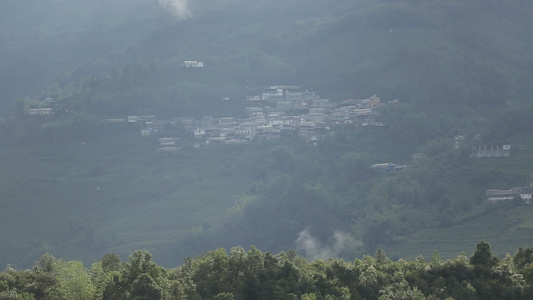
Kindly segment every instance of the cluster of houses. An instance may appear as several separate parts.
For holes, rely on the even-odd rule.
[[[188,128],[193,131],[195,136],[199,141],[203,141],[207,144],[243,143],[255,139],[267,139],[278,138],[283,131],[290,131],[297,132],[300,137],[312,141],[317,140],[320,135],[326,133],[329,129],[338,127],[348,123],[355,123],[365,127],[384,127],[385,123],[376,121],[377,111],[382,104],[379,97],[373,96],[367,99],[357,100],[353,99],[345,100],[335,104],[326,99],[320,98],[315,92],[303,91],[297,86],[272,86],[265,89],[248,89],[256,94],[248,95],[246,99],[251,106],[245,107],[245,118],[239,118],[229,117],[216,119],[204,118],[202,120],[182,119],[182,123]]]
[[[146,136],[159,132],[165,124],[179,122],[187,129],[193,133],[196,141],[195,146],[219,144],[241,144],[255,140],[279,138],[283,131],[296,132],[301,138],[314,142],[318,141],[320,136],[327,133],[331,128],[342,128],[345,124],[354,123],[362,127],[385,127],[385,123],[376,120],[378,115],[377,111],[382,105],[379,97],[373,96],[367,99],[348,99],[335,104],[326,99],[320,98],[315,92],[301,91],[299,87],[291,86],[272,86],[263,90],[260,94],[248,96],[247,101],[252,105],[245,108],[243,118],[228,117],[216,118],[205,116],[201,118],[173,118],[169,120],[158,120],[154,115],[138,116],[128,116],[127,122],[140,124],[141,135]],[[249,89],[254,92],[259,89]]]
[[[380,97],[374,96],[364,99],[349,99],[334,103],[326,99],[321,98],[314,92],[303,90],[296,86],[284,85],[278,85],[264,88],[248,88],[248,95],[246,99],[248,105],[244,110],[243,118],[229,117],[215,118],[211,117],[193,118],[173,118],[169,120],[158,120],[155,115],[132,116],[103,120],[108,123],[126,123],[137,124],[142,136],[148,136],[160,132],[166,124],[180,122],[184,127],[192,132],[196,140],[196,146],[202,145],[247,143],[253,140],[270,139],[279,138],[284,131],[296,132],[299,137],[314,142],[331,129],[342,130],[346,124],[354,124],[363,128],[381,128],[386,126],[385,122],[379,121],[378,110],[383,104]],[[45,100],[46,107],[30,109],[28,115],[46,115],[54,113],[53,106],[54,98]],[[176,141],[164,140],[160,146],[165,151],[177,150]],[[198,61],[185,61],[184,66],[192,68],[203,68],[203,63]]]

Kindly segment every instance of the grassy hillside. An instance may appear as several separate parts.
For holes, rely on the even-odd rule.
[[[105,73],[119,66],[123,66],[131,61],[126,62],[118,57],[116,53],[124,53],[128,47],[133,47],[152,31],[173,21],[175,19],[154,1],[137,0],[133,1],[60,1],[54,0],[40,1],[36,3],[7,0],[0,3],[0,29],[0,66],[3,71],[0,75],[0,87],[2,91],[0,98],[0,115],[5,116],[13,114],[15,99],[29,96],[36,97],[50,85],[63,84],[79,79],[69,74],[79,66],[95,66],[91,71],[97,73]]]
[[[1,151],[2,170],[0,170],[2,203],[0,235],[5,242],[2,247],[3,258],[0,264],[24,265],[47,250],[61,256],[90,261],[109,251],[125,255],[135,249],[148,249],[157,254],[160,248],[179,248],[178,242],[183,236],[210,226],[228,214],[237,196],[244,193],[255,177],[251,165],[260,159],[259,154],[247,148],[225,149],[222,154],[218,148],[208,149],[185,150],[174,155],[156,152],[157,140],[143,138],[136,134],[123,134],[58,145],[39,145],[20,147],[3,147]],[[168,264],[179,262],[175,252],[161,254],[161,259]]]
[[[432,254],[436,249],[442,257],[453,257],[459,252],[467,252],[467,245],[481,241],[488,241],[492,246],[494,253],[500,257],[514,253],[513,247],[526,247],[532,243],[531,235],[533,232],[533,228],[531,222],[533,218],[533,209],[529,206],[522,205],[517,207],[498,207],[473,218],[464,221],[445,229],[425,229],[406,237],[402,242],[387,249],[388,253],[392,253],[392,257],[397,259],[401,258],[410,259],[420,256],[427,258],[431,257]]]
[[[9,242],[3,245],[3,262],[22,265],[30,263],[47,250],[61,257],[80,259],[90,262],[106,252],[115,252],[124,255],[138,248],[151,251],[160,263],[173,266],[184,257],[222,246],[255,245],[272,253],[292,248],[312,257],[326,253],[347,258],[359,257],[382,247],[392,257],[409,257],[430,253],[437,247],[443,256],[455,254],[480,239],[493,243],[498,255],[528,244],[530,211],[529,206],[491,205],[483,196],[488,188],[506,189],[526,185],[533,160],[532,140],[527,131],[530,106],[519,106],[502,111],[499,116],[476,127],[471,124],[459,149],[454,148],[453,133],[462,133],[463,127],[441,119],[438,123],[421,113],[414,114],[410,105],[396,104],[380,111],[389,127],[381,130],[369,130],[347,125],[340,131],[333,131],[316,145],[289,135],[276,141],[194,148],[186,134],[182,134],[182,151],[168,154],[157,152],[157,137],[140,137],[137,126],[121,130],[92,132],[52,140],[46,135],[26,128],[19,137],[4,135],[1,152],[2,221],[1,235]],[[481,132],[481,143],[510,143],[513,148],[511,157],[469,159],[474,135],[470,132]],[[392,172],[379,172],[369,168],[373,163],[394,162],[410,165],[405,169]],[[326,250],[311,252],[302,245],[302,236],[313,240]],[[342,247],[335,248],[339,236],[347,238]],[[513,115],[505,126],[498,125]]]

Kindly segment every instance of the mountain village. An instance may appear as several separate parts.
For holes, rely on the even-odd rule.
[[[168,124],[174,125],[178,122],[193,133],[196,141],[195,148],[203,145],[248,143],[254,140],[274,139],[279,137],[282,132],[286,131],[297,132],[299,137],[312,142],[318,141],[320,136],[333,129],[340,130],[347,124],[353,124],[363,128],[382,128],[387,125],[379,120],[378,109],[384,105],[379,97],[373,96],[366,99],[349,99],[334,103],[327,99],[320,98],[318,94],[307,90],[303,91],[298,86],[279,85],[260,89],[256,88],[247,88],[250,95],[246,97],[246,102],[249,106],[244,107],[244,118],[228,117],[217,118],[206,116],[200,118],[188,117],[176,117],[169,119],[159,119],[154,115],[127,116],[126,118],[111,118],[102,120],[103,124],[124,123],[137,124],[142,136],[150,136],[157,133],[164,135],[163,127]],[[40,116],[53,115],[55,102],[53,98],[46,98],[42,103],[42,107],[29,109],[26,114],[30,116]],[[180,148],[175,146],[177,139],[172,137],[161,137],[159,151],[175,151]],[[222,101],[230,100],[223,97]]]
[[[384,105],[379,97],[375,95],[366,99],[348,99],[334,103],[327,99],[320,98],[317,93],[302,89],[298,86],[284,85],[276,85],[263,88],[247,88],[246,105],[242,119],[231,116],[218,118],[206,116],[200,118],[188,117],[176,117],[169,119],[160,119],[153,115],[133,115],[125,117],[103,119],[103,123],[110,124],[121,123],[136,124],[142,136],[160,135],[158,151],[175,151],[179,150],[177,137],[165,137],[164,126],[168,124],[173,125],[180,123],[188,130],[194,134],[196,148],[204,145],[225,144],[239,144],[248,143],[252,141],[279,138],[283,132],[296,132],[300,138],[312,142],[316,142],[331,130],[342,130],[348,123],[363,128],[383,128],[387,126],[379,117],[378,110]],[[57,102],[52,97],[42,100],[39,107],[27,110],[26,114],[33,117],[46,116],[55,114],[57,107]],[[188,67],[198,67],[197,63]],[[227,97],[221,101],[230,101]],[[390,103],[399,102],[395,100]]]
[[[331,130],[341,131],[348,123],[362,129],[378,129],[386,127],[386,123],[381,120],[378,111],[384,105],[398,103],[397,99],[383,104],[380,97],[375,95],[365,99],[346,99],[335,103],[321,97],[315,92],[304,90],[297,86],[285,85],[277,85],[264,88],[248,88],[243,118],[205,116],[200,118],[188,117],[176,117],[169,119],[159,119],[154,115],[127,116],[126,118],[114,118],[101,120],[105,124],[126,123],[138,126],[141,136],[149,136],[158,135],[158,152],[177,152],[180,148],[180,139],[176,137],[166,137],[165,126],[179,123],[194,135],[194,148],[211,145],[245,144],[254,141],[276,139],[285,132],[295,133],[303,140],[316,143]],[[486,196],[489,202],[494,203],[504,200],[520,199],[526,204],[531,204],[533,187],[529,186],[506,190],[486,189]],[[500,146],[481,146],[476,136],[470,157],[478,158],[487,157],[506,157],[510,155],[511,146],[507,144]],[[46,98],[40,107],[27,110],[26,114],[30,116],[45,116],[54,114],[55,99]],[[370,166],[373,170],[386,171],[403,169],[407,166],[393,163],[381,163]],[[464,138],[459,136],[455,138],[455,149],[462,143]],[[204,65],[189,63],[188,67],[198,68]],[[230,101],[227,97],[221,101]]]
[[[257,94],[248,96],[246,100],[248,105],[244,110],[244,118],[229,117],[215,118],[207,116],[200,118],[173,118],[169,120],[158,120],[154,115],[142,116],[128,116],[127,122],[140,124],[141,135],[146,136],[159,132],[166,123],[174,124],[178,121],[195,135],[195,148],[202,145],[247,143],[255,140],[274,139],[279,137],[282,132],[287,131],[297,132],[299,137],[312,142],[318,141],[320,136],[332,129],[340,129],[347,124],[353,124],[365,128],[382,128],[387,125],[379,120],[378,110],[382,105],[380,97],[374,96],[367,99],[348,99],[335,104],[326,99],[320,98],[315,92],[303,91],[297,86],[270,86]],[[173,151],[169,144],[170,138],[161,138],[161,151]],[[258,92],[258,89],[250,89],[250,91]]]

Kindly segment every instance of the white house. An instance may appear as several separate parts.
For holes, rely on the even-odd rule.
[[[184,61],[184,63],[183,65],[188,68],[202,68],[204,67],[204,63],[200,61]]]
[[[193,132],[194,134],[195,138],[200,138],[204,136],[205,134],[205,129],[201,128],[196,128],[196,130],[195,128]]]
[[[28,114],[31,115],[48,115],[53,113],[52,108],[36,108],[34,109],[29,109]]]
[[[262,96],[258,95],[255,95],[251,96],[247,96],[246,99],[248,101],[259,101],[263,100]]]
[[[533,191],[533,187],[516,187],[518,188],[513,188],[509,190],[502,190],[490,189],[486,190],[486,195],[490,203],[495,203],[499,201],[511,200],[516,197],[520,197],[524,202],[524,203],[531,204],[531,202]]]

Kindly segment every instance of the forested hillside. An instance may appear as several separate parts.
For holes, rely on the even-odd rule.
[[[532,292],[532,248],[519,248],[515,255],[500,259],[492,254],[489,243],[480,242],[470,257],[460,254],[452,259],[442,260],[436,251],[429,260],[421,257],[408,261],[404,260],[392,261],[380,249],[375,256],[367,255],[352,262],[335,259],[308,261],[291,251],[273,255],[253,247],[248,251],[241,247],[234,247],[229,252],[223,249],[211,251],[194,258],[187,258],[183,264],[176,268],[167,269],[156,264],[148,251],[136,251],[130,255],[128,261],[123,261],[115,255],[109,253],[86,269],[80,261],[66,261],[47,254],[40,257],[30,270],[18,271],[9,267],[0,274],[0,296],[6,299],[166,299],[300,299],[304,300],[323,299],[528,299]]]
[[[524,101],[531,92],[529,73],[531,66],[531,21],[528,16],[532,9],[528,2],[515,0],[504,4],[495,2],[475,1],[467,3],[451,0],[428,3],[412,1],[326,1],[310,4],[304,1],[258,3],[251,1],[191,1],[189,18],[183,19],[173,16],[154,0],[77,2],[47,1],[37,4],[9,0],[2,2],[3,28],[0,60],[3,68],[3,106],[12,108],[16,97],[36,96],[48,85],[59,84],[60,88],[66,88],[69,82],[90,78],[104,88],[87,95],[95,105],[93,111],[109,113],[138,109],[138,104],[144,104],[151,112],[173,114],[200,114],[222,95],[240,100],[245,86],[276,84],[297,84],[318,92],[324,97],[338,100],[376,94],[388,99],[395,99],[430,106],[444,112],[499,106],[508,99]],[[180,67],[184,60],[202,60],[207,67],[202,74],[183,73]]]
[[[531,129],[532,59],[533,4],[526,1],[391,1],[232,1],[196,0],[185,6],[172,6],[172,1],[42,1],[35,3],[8,0],[0,2],[0,77],[0,159],[0,188],[2,245],[0,263],[26,267],[47,251],[61,258],[93,262],[109,251],[124,256],[138,249],[150,250],[160,264],[175,265],[183,258],[217,248],[253,245],[273,253],[294,249],[310,258],[342,257],[351,260],[382,248],[393,258],[411,258],[438,250],[445,258],[458,254],[482,239],[490,242],[499,256],[531,244],[533,209],[518,199],[492,204],[484,197],[487,189],[508,189],[529,184],[533,159]],[[246,144],[199,147],[191,129],[179,122],[167,123],[155,136],[141,136],[142,123],[125,122],[128,115],[153,115],[166,120],[190,118],[198,121],[207,116],[245,118],[244,107],[259,105],[245,101],[251,88],[273,85],[299,85],[338,106],[342,100],[380,95],[383,103],[376,115],[383,128],[369,128],[349,122],[326,127],[312,143],[294,132],[282,133],[277,139],[253,140]],[[513,147],[509,157],[472,158],[473,148],[505,145]],[[178,139],[180,151],[169,153],[157,151],[160,137]],[[29,110],[47,107],[47,100],[54,105],[54,114],[32,117]],[[371,166],[391,162],[403,167],[393,171],[382,171]],[[203,61],[203,68],[186,68],[184,61]]]

